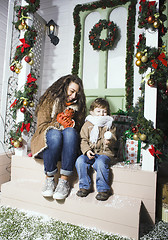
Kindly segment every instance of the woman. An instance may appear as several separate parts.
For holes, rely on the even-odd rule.
[[[31,147],[33,157],[41,157],[44,161],[44,170],[46,175],[46,179],[42,194],[45,197],[52,197],[55,199],[64,199],[68,196],[70,188],[69,186],[68,177],[72,175],[76,159],[78,157],[79,149],[79,132],[82,125],[84,123],[86,107],[83,85],[81,79],[73,75],[67,75],[54,82],[41,97],[36,110],[37,116],[37,129],[32,138]],[[60,176],[57,187],[55,188],[54,176],[57,172],[57,162],[61,160]]]

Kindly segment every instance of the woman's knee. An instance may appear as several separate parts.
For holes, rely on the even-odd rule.
[[[101,155],[96,159],[95,164],[97,167],[95,168],[98,168],[109,167],[110,159],[110,158],[104,155]]]
[[[62,139],[62,136],[61,131],[60,131],[56,129],[52,129],[48,130],[48,131],[46,135],[47,139],[47,144],[54,147],[55,146],[56,146],[61,143]]]

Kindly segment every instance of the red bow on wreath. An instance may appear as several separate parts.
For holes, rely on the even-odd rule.
[[[161,61],[163,65],[167,67],[167,60],[163,59],[165,58],[165,54],[163,53],[162,53],[156,58]],[[157,69],[158,63],[155,62],[155,60],[151,60],[152,64],[152,66],[156,69]]]
[[[30,130],[30,123],[24,124],[26,123],[22,123],[22,125],[20,129],[21,132],[23,132],[25,128],[26,129],[28,133]]]
[[[155,149],[153,145],[151,145],[151,149],[148,149],[151,155],[154,156],[158,157],[160,159],[158,155],[158,154],[162,154],[163,153],[158,150],[155,151]]]
[[[37,79],[32,77],[31,74],[32,73],[28,74],[27,79],[27,83],[35,82]]]
[[[26,43],[24,38],[22,39],[18,39],[23,43],[15,48],[23,47],[21,49],[22,54],[24,51],[24,49],[30,47],[30,45]]]

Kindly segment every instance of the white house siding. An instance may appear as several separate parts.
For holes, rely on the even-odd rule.
[[[6,35],[7,20],[8,8],[8,0],[0,0],[0,107],[1,105],[1,96],[2,84],[3,74],[4,58],[5,47]]]
[[[43,70],[42,77],[42,93],[56,80],[60,77],[67,74],[71,73],[73,57],[73,44],[74,32],[73,15],[74,7],[78,4],[88,3],[93,1],[71,0],[52,0],[44,1],[46,0],[41,0],[40,8],[38,12],[47,22],[52,19],[56,22],[59,27],[58,34],[59,40],[60,40],[57,46],[53,45],[48,37],[46,37],[44,56]]]

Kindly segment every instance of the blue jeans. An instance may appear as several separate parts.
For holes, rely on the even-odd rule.
[[[96,154],[94,159],[90,160],[86,155],[82,155],[77,158],[75,166],[76,167],[79,178],[79,188],[90,189],[91,185],[90,169],[91,167],[91,165],[96,172],[97,172],[96,179],[96,187],[98,192],[103,192],[108,191],[111,189],[109,185],[109,169],[110,159],[108,156],[104,155],[100,155]]]
[[[60,174],[63,175],[68,176],[72,175],[75,164],[76,158],[78,157],[79,149],[79,136],[77,132],[74,128],[67,128],[63,130],[52,129],[48,130],[47,135],[46,133],[47,142],[47,146],[48,146],[42,153],[42,157],[44,161],[44,170],[46,175],[49,176],[53,176],[58,171],[57,168],[57,162],[61,160],[61,167]]]

